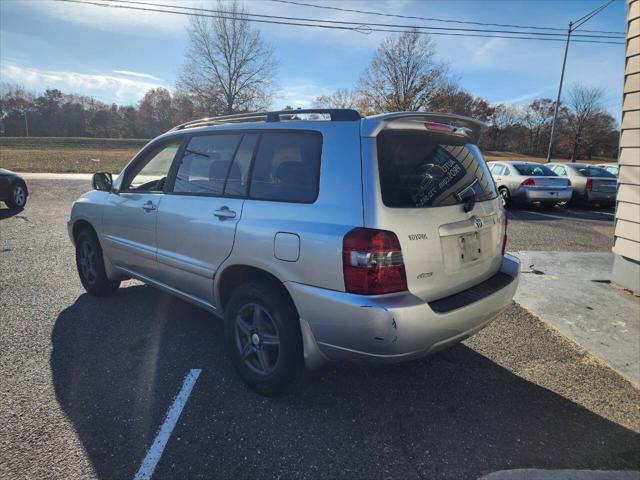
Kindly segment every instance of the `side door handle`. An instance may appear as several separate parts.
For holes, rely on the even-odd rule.
[[[214,215],[220,219],[221,220],[232,219],[236,217],[236,212],[231,210],[230,210],[228,206],[224,206],[219,209],[214,211]]]
[[[155,204],[150,200],[141,206],[147,212],[153,211],[157,208]]]

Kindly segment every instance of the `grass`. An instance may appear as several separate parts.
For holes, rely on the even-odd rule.
[[[118,173],[122,168],[149,140],[141,139],[79,138],[55,137],[0,137],[0,167],[19,172],[82,173],[92,173],[100,171]],[[486,151],[485,160],[510,160],[531,161],[545,163],[547,158],[507,152],[496,152]],[[615,162],[615,159],[598,157],[591,160],[579,160],[583,162],[596,163]],[[568,161],[561,158],[554,158],[554,161]]]
[[[0,137],[0,167],[20,172],[79,173],[93,173],[99,171],[117,173],[148,141],[143,139],[68,138],[56,137]]]

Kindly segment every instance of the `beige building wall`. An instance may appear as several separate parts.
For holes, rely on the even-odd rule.
[[[623,286],[640,292],[640,0],[628,0],[626,56],[620,144],[618,191],[615,225],[615,235],[613,251],[615,255],[613,274],[613,280]]]

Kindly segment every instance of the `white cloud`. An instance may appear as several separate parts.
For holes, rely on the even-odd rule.
[[[143,78],[153,80],[159,80],[158,78],[150,74],[144,73],[135,72],[126,70],[113,70],[113,73],[119,74],[121,75],[139,78]]]
[[[284,81],[282,85],[278,88],[278,93],[272,102],[272,108],[277,109],[281,109],[288,105],[294,108],[308,108],[312,107],[314,101],[318,96],[331,94],[334,90],[326,86],[321,86],[305,80],[306,79],[291,79]]]
[[[163,86],[158,83],[119,77],[110,75],[81,73],[69,71],[47,70],[26,67],[5,63],[0,65],[0,72],[4,80],[13,83],[18,83],[28,88],[36,89],[53,88],[58,88],[67,93],[74,93],[91,94],[104,98],[116,98],[117,103],[127,103],[134,102],[141,98],[147,90]]]

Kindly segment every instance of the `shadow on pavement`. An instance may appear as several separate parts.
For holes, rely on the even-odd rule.
[[[475,478],[490,471],[515,468],[638,468],[638,435],[617,425],[552,392],[520,378],[463,344],[430,358],[396,366],[333,365],[308,375],[294,392],[282,398],[266,399],[253,394],[238,380],[224,356],[222,323],[206,312],[149,287],[131,286],[106,299],[83,295],[59,315],[52,334],[51,366],[57,399],[75,429],[100,479],[133,478],[187,372],[193,367],[203,370],[155,473],[153,478]]]
[[[0,220],[9,218],[14,216],[20,213],[25,210],[22,208],[15,209],[5,208],[0,208]]]

